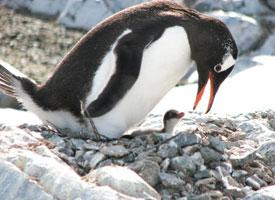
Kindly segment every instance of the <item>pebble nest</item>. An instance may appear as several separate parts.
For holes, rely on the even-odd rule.
[[[174,136],[170,133],[152,133],[145,136],[141,136],[130,139],[124,138],[111,141],[102,141],[84,140],[75,138],[61,137],[56,132],[50,131],[44,127],[24,127],[34,134],[38,131],[46,140],[52,151],[61,158],[75,170],[79,175],[84,176],[92,170],[111,165],[117,165],[127,167],[139,174],[142,178],[159,192],[163,199],[175,199],[186,198],[194,200],[201,199],[239,199],[244,197],[253,191],[258,190],[266,186],[275,184],[275,178],[274,155],[268,156],[265,151],[260,150],[268,148],[269,143],[264,143],[261,139],[254,137],[250,137],[247,131],[252,128],[248,125],[251,121],[256,121],[266,125],[270,130],[274,131],[274,125],[275,113],[271,111],[262,112],[240,115],[228,118],[222,118],[215,115],[205,115],[198,113],[188,113],[179,123],[175,129]],[[160,128],[162,116],[156,115],[150,115],[146,120],[142,126],[147,127]]]

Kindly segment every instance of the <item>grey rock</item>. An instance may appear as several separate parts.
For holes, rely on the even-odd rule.
[[[176,156],[178,152],[178,148],[177,144],[173,141],[171,141],[171,142],[163,144],[159,147],[158,154],[160,157],[164,158],[168,158]]]
[[[211,148],[207,147],[202,147],[200,150],[202,156],[205,162],[208,163],[215,161],[220,161],[222,159],[222,155],[216,151]]]
[[[180,132],[176,138],[171,141],[174,141],[179,147],[183,147],[195,144],[201,143],[201,136],[196,134],[184,133]]]
[[[216,150],[223,153],[226,147],[225,142],[219,139],[221,138],[217,137],[209,136],[209,138],[210,146]]]
[[[64,140],[62,138],[55,134],[54,134],[49,138],[48,139],[48,140],[55,144],[57,148],[65,148],[66,145]]]
[[[266,187],[261,189],[254,192],[249,193],[245,198],[242,199],[247,200],[275,200],[275,186],[268,186],[270,187]]]
[[[107,157],[103,154],[104,153],[98,152],[94,154],[88,161],[89,162],[89,166],[92,170],[93,169],[102,161]]]
[[[230,156],[230,160],[231,164],[235,167],[241,167],[250,163],[256,158],[256,151],[251,151],[249,152],[245,152],[241,154],[237,155],[232,155]]]
[[[248,175],[248,172],[244,170],[234,170],[232,174],[232,177],[236,178],[240,178],[245,176]]]
[[[97,187],[91,188],[84,190],[80,197],[73,200],[91,200],[89,199],[96,200],[140,200],[140,198],[136,198],[128,196],[118,192],[107,186],[100,186],[102,187]]]
[[[32,180],[16,167],[10,163],[6,161],[4,161],[0,159],[0,192],[1,198],[8,200],[18,199],[23,200],[35,199],[40,200],[51,200],[55,199],[54,197],[45,191],[45,189],[40,186],[37,182]]]
[[[195,174],[194,173],[194,178],[198,180],[199,179],[209,178],[211,175],[209,170],[204,170],[200,171]]]
[[[83,149],[92,150],[96,150],[94,151],[100,150],[100,145],[99,147],[98,143],[91,141],[87,141],[89,142],[85,142],[83,146],[85,148]]]
[[[213,177],[209,177],[211,178],[207,178],[199,180],[194,184],[198,187],[204,185],[208,186],[211,185],[212,187],[213,183],[215,186],[216,182],[216,179]]]
[[[275,10],[275,2],[272,0],[266,0],[266,2],[271,9]]]
[[[138,198],[160,199],[159,195],[155,190],[133,171],[124,167],[114,166],[107,166],[95,170],[90,172],[87,176],[87,179],[91,182],[93,182],[100,186],[108,186],[126,195],[131,196]]]
[[[76,150],[78,150],[82,149],[85,142],[84,140],[75,138],[71,138],[73,139],[70,139],[71,145],[72,143],[72,148]]]
[[[170,160],[171,159],[167,158],[163,160],[160,165],[161,169],[161,171],[167,171],[170,164]],[[275,168],[274,169],[275,171]]]
[[[264,143],[259,147],[257,151],[263,158],[267,160],[267,163],[271,165],[275,165],[275,141],[269,141]]]
[[[232,12],[215,11],[210,13],[212,17],[213,16],[219,19],[225,23],[228,27],[237,43],[238,49],[240,51],[240,55],[248,51],[253,48],[257,45],[263,34],[262,28],[261,27],[254,18],[243,15],[238,13]]]
[[[193,175],[200,166],[203,165],[204,161],[201,156],[199,152],[197,152],[197,153],[191,156],[184,155],[172,158],[170,163],[172,168],[176,170],[179,170],[183,172],[188,174],[189,175]]]
[[[248,177],[246,180],[247,185],[251,186],[253,189],[258,190],[261,188],[261,184],[256,180],[252,177]]]
[[[159,179],[160,167],[156,162],[150,160],[144,159],[146,160],[141,160],[136,162],[129,166],[130,168],[131,169],[138,173],[147,183],[154,187],[155,186],[159,183]]]
[[[182,188],[185,182],[174,174],[168,173],[160,173],[160,179],[163,186],[164,184],[164,186],[169,188],[178,189]]]
[[[124,146],[120,145],[114,145],[110,146],[104,146],[101,150],[100,148],[100,152],[106,155],[106,156],[119,158],[124,156],[128,154],[129,154],[129,152]]]

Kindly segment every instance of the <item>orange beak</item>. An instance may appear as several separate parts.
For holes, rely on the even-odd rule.
[[[208,75],[208,79],[207,81],[202,88],[198,91],[195,102],[193,108],[193,110],[195,110],[201,99],[204,93],[206,85],[207,85],[208,81],[210,81],[210,96],[207,109],[206,112],[207,113],[209,112],[213,104],[213,103],[215,96],[214,85],[213,76],[211,72],[210,71]]]

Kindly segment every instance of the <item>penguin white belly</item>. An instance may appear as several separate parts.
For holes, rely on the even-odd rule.
[[[125,130],[126,130],[143,119],[153,108],[166,93],[177,83],[187,70],[191,62],[191,51],[187,35],[183,27],[175,26],[166,29],[160,38],[154,42],[147,48],[144,50],[140,72],[137,80],[120,101],[116,104],[112,110],[101,116],[93,119],[100,133],[111,138],[117,138],[121,136]]]

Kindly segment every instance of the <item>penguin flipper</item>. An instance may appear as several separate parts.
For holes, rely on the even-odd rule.
[[[126,94],[129,89],[133,86],[137,79],[140,71],[143,54],[144,49],[148,47],[151,43],[153,41],[160,37],[161,33],[157,32],[159,34],[143,34],[132,32],[123,37],[119,40],[117,45],[114,50],[117,56],[116,65],[116,70],[110,79],[108,83],[102,92],[95,101],[90,104],[87,109],[91,116],[92,117],[97,117],[102,115],[111,110],[114,105]]]

